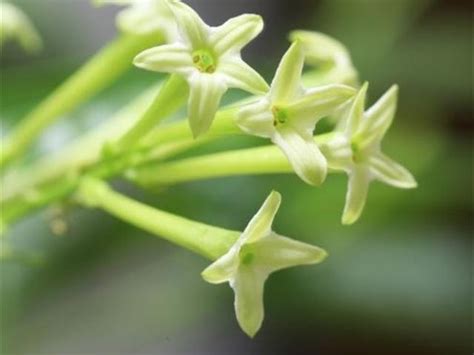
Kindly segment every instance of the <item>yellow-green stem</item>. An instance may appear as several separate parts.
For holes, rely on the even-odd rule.
[[[32,112],[22,119],[20,123],[2,144],[2,149],[0,153],[0,168],[2,169],[9,163],[23,153],[43,130],[62,116],[68,113],[113,82],[128,69],[132,67],[132,63],[134,56],[144,49],[163,42],[163,36],[159,33],[139,36],[133,35],[124,35],[111,43],[95,56],[60,86],[49,96],[36,107]]]
[[[286,173],[293,172],[293,169],[285,156],[277,146],[269,146],[236,150],[195,157],[167,163],[154,163],[135,169],[133,176],[130,176],[133,180],[142,185],[167,185],[212,178],[242,175],[252,175]],[[321,144],[327,141],[333,135],[331,133],[318,136],[315,139],[317,143]]]
[[[114,145],[114,149],[120,151],[131,148],[140,140],[144,137],[164,119],[175,113],[187,100],[189,90],[187,82],[180,75],[172,74],[161,88],[158,94],[142,117],[137,121],[135,125],[122,136]]]
[[[168,213],[141,203],[112,190],[108,185],[99,180],[85,177],[80,185],[77,196],[78,201],[88,207],[100,208],[113,215],[135,226],[214,261],[227,252],[239,237],[240,232],[232,231],[211,226]]]

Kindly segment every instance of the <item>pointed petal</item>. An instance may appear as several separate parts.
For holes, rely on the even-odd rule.
[[[262,324],[264,316],[264,306],[263,302],[264,284],[268,275],[257,272],[250,267],[240,267],[235,279],[231,282],[231,286],[234,290],[235,298],[234,306],[237,319],[240,326],[245,333],[251,337],[255,335],[260,328]]]
[[[379,180],[392,186],[405,189],[409,189],[417,187],[417,183],[412,174],[408,170],[391,159],[383,154],[380,153],[375,155],[370,158],[370,165],[371,171],[375,178]]]
[[[258,264],[267,272],[269,273],[286,268],[302,265],[307,265],[321,262],[328,256],[326,251],[318,247],[272,233],[273,234],[259,241],[255,245],[255,260],[258,260]]]
[[[328,166],[331,169],[344,171],[349,172],[352,166],[352,158],[353,154],[350,143],[344,133],[339,132],[335,132],[333,138],[329,141],[320,145],[320,149],[323,154],[327,160]]]
[[[189,124],[190,122],[191,129],[195,138],[207,132],[213,121],[221,101],[223,94],[226,92],[227,88],[221,77],[217,75],[196,73],[189,79],[190,93],[188,108]]]
[[[275,76],[271,85],[270,95],[272,102],[276,103],[285,102],[295,97],[301,90],[301,77],[304,64],[304,53],[300,42],[296,41],[291,46],[282,59],[280,63]]]
[[[365,167],[357,167],[349,174],[349,181],[344,212],[343,211],[342,223],[346,225],[353,224],[360,216],[365,205],[370,181],[369,170]]]
[[[168,2],[175,16],[181,34],[186,41],[191,45],[193,49],[202,49],[206,41],[205,41],[209,33],[209,26],[207,26],[196,12],[189,6],[180,1],[173,0]]]
[[[238,253],[240,249],[240,244],[239,246],[231,248],[228,253],[224,255],[205,269],[201,274],[204,280],[208,282],[213,284],[217,284],[230,281],[234,274],[238,266]]]
[[[352,137],[355,133],[359,127],[363,119],[364,115],[365,106],[366,98],[369,82],[365,82],[364,84],[357,94],[351,107],[348,114],[346,125],[344,130],[348,137]]]
[[[243,107],[239,111],[237,117],[236,122],[240,129],[249,134],[265,138],[271,138],[275,132],[275,128],[273,124],[273,115],[270,108],[271,104],[266,97],[256,102]]]
[[[244,243],[252,243],[270,234],[273,221],[281,203],[281,195],[276,191],[272,191],[265,201],[263,205],[252,219],[246,228],[240,239]]]
[[[350,99],[355,95],[356,91],[354,88],[344,85],[327,85],[309,90],[300,98],[290,104],[285,106],[286,113],[290,118],[293,125],[298,124],[298,128],[306,130],[308,129],[313,133],[314,127],[318,120],[335,112],[339,107]]]
[[[242,89],[253,94],[263,94],[268,93],[269,87],[265,80],[260,75],[260,74],[239,58],[240,59],[229,60],[219,64],[218,70],[220,74],[226,77],[226,81],[229,87]]]
[[[288,128],[284,128],[278,129],[272,140],[285,154],[296,173],[302,180],[311,185],[318,186],[324,182],[327,174],[327,163],[325,158],[320,151],[312,136],[312,135],[303,136],[290,127]]]
[[[164,45],[145,50],[136,56],[134,60],[134,65],[140,68],[152,71],[184,74],[192,72],[193,68],[192,59],[188,49],[181,45],[177,44],[172,44],[170,45]]]
[[[229,20],[222,25],[214,29],[210,39],[211,46],[217,55],[221,56],[229,52],[236,53],[238,52],[251,41],[263,30],[264,24],[261,16],[253,14],[244,14],[237,17],[235,17]]]
[[[360,138],[363,145],[367,146],[376,142],[380,142],[386,133],[392,122],[396,111],[398,94],[398,86],[394,85],[365,113],[365,118],[361,123],[360,127],[357,134]]]

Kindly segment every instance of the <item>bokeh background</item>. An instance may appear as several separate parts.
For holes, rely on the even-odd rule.
[[[285,199],[274,228],[283,234],[322,246],[331,253],[322,265],[289,269],[273,275],[266,286],[266,317],[262,330],[252,341],[239,330],[232,308],[233,295],[229,287],[208,285],[198,276],[208,261],[99,212],[72,208],[67,212],[68,232],[63,236],[54,236],[49,229],[50,211],[42,211],[12,228],[9,237],[15,246],[40,255],[39,263],[10,261],[1,263],[1,349],[3,354],[364,354],[471,354],[472,258],[472,10],[470,1],[414,0],[189,0],[209,23],[216,25],[241,12],[259,12],[266,19],[266,30],[244,54],[269,80],[288,44],[286,37],[290,29],[299,28],[321,31],[340,39],[350,50],[362,79],[370,81],[370,97],[372,102],[394,82],[401,86],[400,106],[395,121],[383,149],[410,169],[420,183],[417,190],[401,191],[374,182],[363,218],[351,228],[340,225],[347,179],[342,175],[331,176],[321,189],[306,186],[294,176],[240,177],[185,184],[157,192],[144,191],[119,181],[117,185],[127,193],[158,207],[198,220],[229,228],[242,229],[272,188],[279,190]],[[0,111],[4,132],[97,50],[115,36],[114,15],[119,8],[93,9],[87,0],[14,0],[31,16],[45,39],[46,48],[40,56],[27,57],[13,44],[2,49]],[[111,115],[149,85],[161,79],[157,75],[133,69],[121,81],[53,126],[36,146],[37,153],[55,149],[95,123]],[[247,142],[225,142],[211,149],[242,145]]]

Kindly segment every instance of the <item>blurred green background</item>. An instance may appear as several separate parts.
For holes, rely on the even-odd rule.
[[[214,26],[241,12],[260,12],[266,20],[266,31],[250,47],[244,56],[270,79],[287,45],[286,35],[289,30],[299,28],[322,31],[339,39],[349,48],[362,79],[370,82],[371,103],[394,82],[401,87],[399,111],[384,146],[385,151],[412,171],[420,184],[416,191],[401,191],[374,182],[363,218],[351,228],[340,225],[347,179],[343,175],[331,176],[320,190],[304,185],[294,176],[240,177],[179,185],[158,193],[141,190],[119,181],[116,185],[130,195],[164,209],[192,218],[224,227],[242,230],[271,189],[279,190],[285,199],[274,226],[279,233],[322,246],[331,253],[322,265],[285,270],[272,276],[266,286],[266,318],[261,332],[251,341],[240,331],[234,317],[230,287],[205,284],[198,273],[209,263],[199,257],[173,246],[98,211],[70,210],[67,215],[69,233],[58,238],[49,231],[50,210],[39,213],[13,227],[9,236],[16,247],[41,254],[41,265],[5,261],[1,265],[1,349],[3,354],[419,354],[471,354],[472,257],[472,10],[470,1],[416,0],[198,0],[189,2]],[[16,1],[34,20],[47,43],[44,53],[34,58],[24,56],[13,44],[2,49],[0,113],[5,131],[107,41],[114,37],[114,15],[118,8],[92,9],[86,0],[27,0]],[[134,69],[114,86],[52,127],[36,146],[37,153],[60,148],[62,144],[111,115],[160,76]],[[225,142],[237,146],[248,142]]]

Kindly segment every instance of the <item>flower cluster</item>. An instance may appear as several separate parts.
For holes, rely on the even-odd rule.
[[[207,25],[191,7],[178,0],[93,0],[96,5],[130,5],[117,16],[117,25],[126,35],[125,45],[136,50],[124,61],[128,65],[133,57],[135,66],[151,71],[172,74],[148,109],[127,133],[133,133],[125,148],[116,150],[104,157],[96,152],[76,157],[77,168],[55,180],[47,174],[47,185],[40,178],[36,185],[7,202],[4,215],[0,218],[0,229],[19,214],[69,194],[75,194],[77,202],[89,207],[99,207],[120,218],[211,259],[213,263],[202,272],[202,277],[212,284],[229,283],[235,294],[235,310],[239,325],[252,338],[261,326],[264,315],[263,299],[264,283],[271,273],[291,266],[314,264],[323,261],[327,255],[323,249],[278,235],[271,228],[281,201],[280,193],[273,191],[243,232],[239,233],[184,219],[131,200],[115,192],[100,180],[118,175],[132,176],[139,165],[171,158],[197,143],[193,139],[206,135],[213,125],[227,128],[271,141],[270,149],[276,153],[287,170],[293,172],[308,185],[317,186],[323,184],[329,172],[347,172],[349,182],[342,223],[348,225],[358,220],[364,208],[370,183],[377,180],[395,187],[407,189],[416,187],[416,182],[409,171],[382,153],[381,144],[394,118],[397,105],[398,86],[392,86],[370,109],[365,107],[368,84],[359,85],[358,76],[347,50],[341,43],[320,33],[296,30],[290,34],[291,45],[282,57],[270,86],[260,74],[242,59],[241,51],[263,31],[264,20],[256,14],[242,14],[216,27]],[[10,37],[17,37],[26,48],[33,48],[40,42],[27,18],[11,5],[0,3],[2,15],[0,43]],[[106,56],[98,56],[99,65],[89,65],[89,69],[79,72],[70,85],[63,85],[70,90],[47,100],[50,105],[56,101],[69,107],[79,104],[83,98],[93,94],[95,89],[86,94],[75,90],[74,84],[96,80],[97,68],[102,69],[116,53],[124,55],[119,41]],[[54,109],[29,118],[17,149],[20,153],[38,131],[59,115]],[[191,138],[187,124],[158,128],[156,147],[148,134],[156,123],[157,111],[163,119],[181,107],[186,101]],[[228,120],[215,120],[224,95],[230,89],[240,89],[254,96],[227,109]],[[317,139],[318,123],[329,116],[336,120],[335,128],[322,143]],[[153,37],[156,31],[166,43],[149,49],[149,42],[139,48],[148,48],[138,54],[134,42],[149,36]],[[90,150],[90,140],[86,139],[74,151]],[[35,169],[26,176],[42,176]],[[217,166],[210,164],[204,167],[210,171]],[[63,167],[54,160],[49,166]],[[96,86],[82,85],[85,91]],[[305,64],[312,69],[304,74]],[[72,166],[67,155],[67,167]]]
[[[170,43],[146,50],[135,58],[135,66],[153,71],[176,74],[184,77],[189,86],[188,117],[194,137],[205,134],[211,126],[223,95],[230,88],[238,88],[257,95],[256,99],[241,107],[235,122],[243,132],[270,140],[281,149],[297,175],[308,184],[319,186],[324,182],[329,168],[345,171],[350,177],[343,223],[350,224],[358,219],[365,203],[369,182],[376,179],[401,188],[413,188],[417,185],[410,173],[381,153],[380,143],[391,123],[395,112],[397,88],[393,87],[370,110],[364,111],[367,84],[357,90],[357,75],[346,49],[338,42],[321,34],[297,30],[290,35],[292,44],[281,60],[270,87],[258,73],[241,59],[241,50],[263,30],[263,22],[260,16],[249,14],[238,16],[217,27],[208,26],[192,8],[182,2],[170,0],[168,4],[178,26],[179,36]],[[280,203],[279,193],[272,193],[245,231],[231,249],[203,272],[204,279],[212,283],[229,282],[235,293],[235,309],[239,323],[246,333],[253,336],[260,326],[263,318],[263,283],[271,272],[289,266],[320,261],[326,256],[321,249],[290,240],[271,232],[271,223]],[[320,148],[314,140],[316,124],[325,117],[341,113],[345,113],[333,138]],[[319,85],[308,87],[303,86],[302,74],[305,64],[326,68],[324,78],[320,78]]]
[[[189,125],[195,138],[205,134],[211,128],[222,98],[229,88],[238,88],[257,96],[241,106],[234,122],[245,133],[271,140],[283,153],[294,171],[303,181],[316,187],[324,183],[329,169],[346,172],[349,176],[349,184],[342,222],[349,225],[360,217],[364,206],[370,181],[376,179],[399,188],[413,188],[417,183],[408,171],[381,153],[381,141],[393,119],[396,107],[398,87],[394,86],[375,104],[367,111],[364,107],[368,84],[358,88],[358,76],[347,49],[334,39],[319,33],[304,31],[295,31],[290,34],[291,45],[283,56],[270,85],[250,66],[242,60],[241,50],[261,33],[264,25],[261,17],[254,14],[245,14],[231,19],[217,27],[208,26],[191,7],[178,0],[96,0],[101,3],[125,3],[133,5],[118,15],[119,27],[127,31],[143,32],[160,28],[167,33],[177,32],[176,36],[168,36],[168,43],[144,51],[136,56],[134,63],[137,67],[153,71],[177,75],[183,78],[189,87],[188,110]],[[201,274],[210,283],[229,283],[235,294],[235,310],[239,324],[248,335],[253,336],[260,327],[263,319],[263,285],[270,273],[283,268],[322,261],[327,254],[321,249],[280,236],[272,231],[271,225],[280,203],[280,194],[273,192],[232,247]],[[341,117],[331,139],[320,146],[314,137],[318,122],[328,116]],[[304,64],[315,68],[303,79]]]

